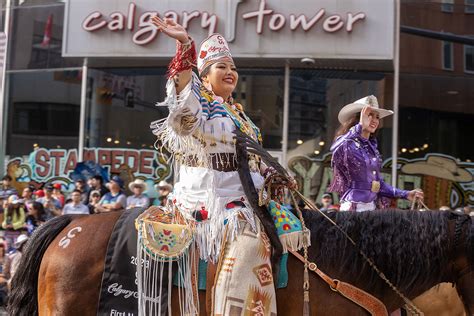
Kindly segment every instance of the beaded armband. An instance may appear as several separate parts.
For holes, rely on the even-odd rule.
[[[191,69],[196,66],[197,56],[194,42],[190,37],[188,42],[184,44],[178,41],[177,42],[176,54],[169,65],[168,70],[168,78],[173,78],[180,72]]]

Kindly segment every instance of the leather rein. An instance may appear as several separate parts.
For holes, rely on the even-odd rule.
[[[333,279],[326,274],[318,268],[317,264],[313,262],[308,262],[308,269],[313,272],[320,277],[323,281],[327,283],[332,291],[336,292],[360,306],[366,310],[373,316],[387,316],[388,312],[384,304],[378,299],[374,296],[348,283],[341,281],[337,279]],[[288,250],[293,255],[303,263],[306,262],[305,258],[296,251]]]

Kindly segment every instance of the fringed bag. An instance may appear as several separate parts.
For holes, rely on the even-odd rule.
[[[190,250],[193,246],[195,227],[194,223],[186,219],[177,211],[172,211],[159,207],[151,207],[136,219],[135,225],[138,232],[137,256],[138,260],[137,271],[137,282],[139,298],[139,315],[156,315],[167,314],[171,312],[171,293],[173,278],[173,265],[178,265],[178,278],[183,286],[179,288],[180,314],[197,314],[199,307],[193,296],[192,285],[192,263],[195,259],[195,252]]]

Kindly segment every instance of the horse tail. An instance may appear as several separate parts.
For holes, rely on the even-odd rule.
[[[12,280],[11,287],[12,289],[9,298],[7,309],[9,315],[27,316],[28,315],[38,315],[38,303],[37,299],[38,277],[41,262],[44,254],[51,243],[64,228],[71,223],[72,219],[71,215],[63,215],[50,220],[36,229],[34,233],[30,238],[25,246],[18,268]]]

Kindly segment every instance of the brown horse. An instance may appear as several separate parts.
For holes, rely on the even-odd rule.
[[[413,298],[442,282],[454,283],[463,302],[467,315],[474,314],[474,225],[469,217],[447,212],[419,212],[392,210],[358,213],[347,212],[330,215],[356,242],[359,249],[368,255],[392,282],[409,298]],[[10,315],[96,315],[107,244],[115,223],[121,213],[110,213],[86,216],[62,216],[45,223],[30,239],[14,280],[8,308]],[[352,244],[348,243],[339,231],[318,213],[306,211],[304,215],[306,223],[312,234],[312,245],[309,249],[309,259],[317,263],[324,272],[333,277],[350,283],[374,295],[384,303],[389,311],[394,311],[403,305],[402,301],[368,265]],[[367,315],[366,311],[332,290],[315,275],[310,274],[311,289],[310,298],[311,312],[320,315]],[[277,291],[279,315],[296,315],[301,313],[303,308],[303,264],[291,255],[288,261],[289,281],[288,287]],[[200,293],[201,314],[205,315],[205,295]],[[81,226],[80,233],[72,231]],[[177,307],[175,295],[172,300]]]

